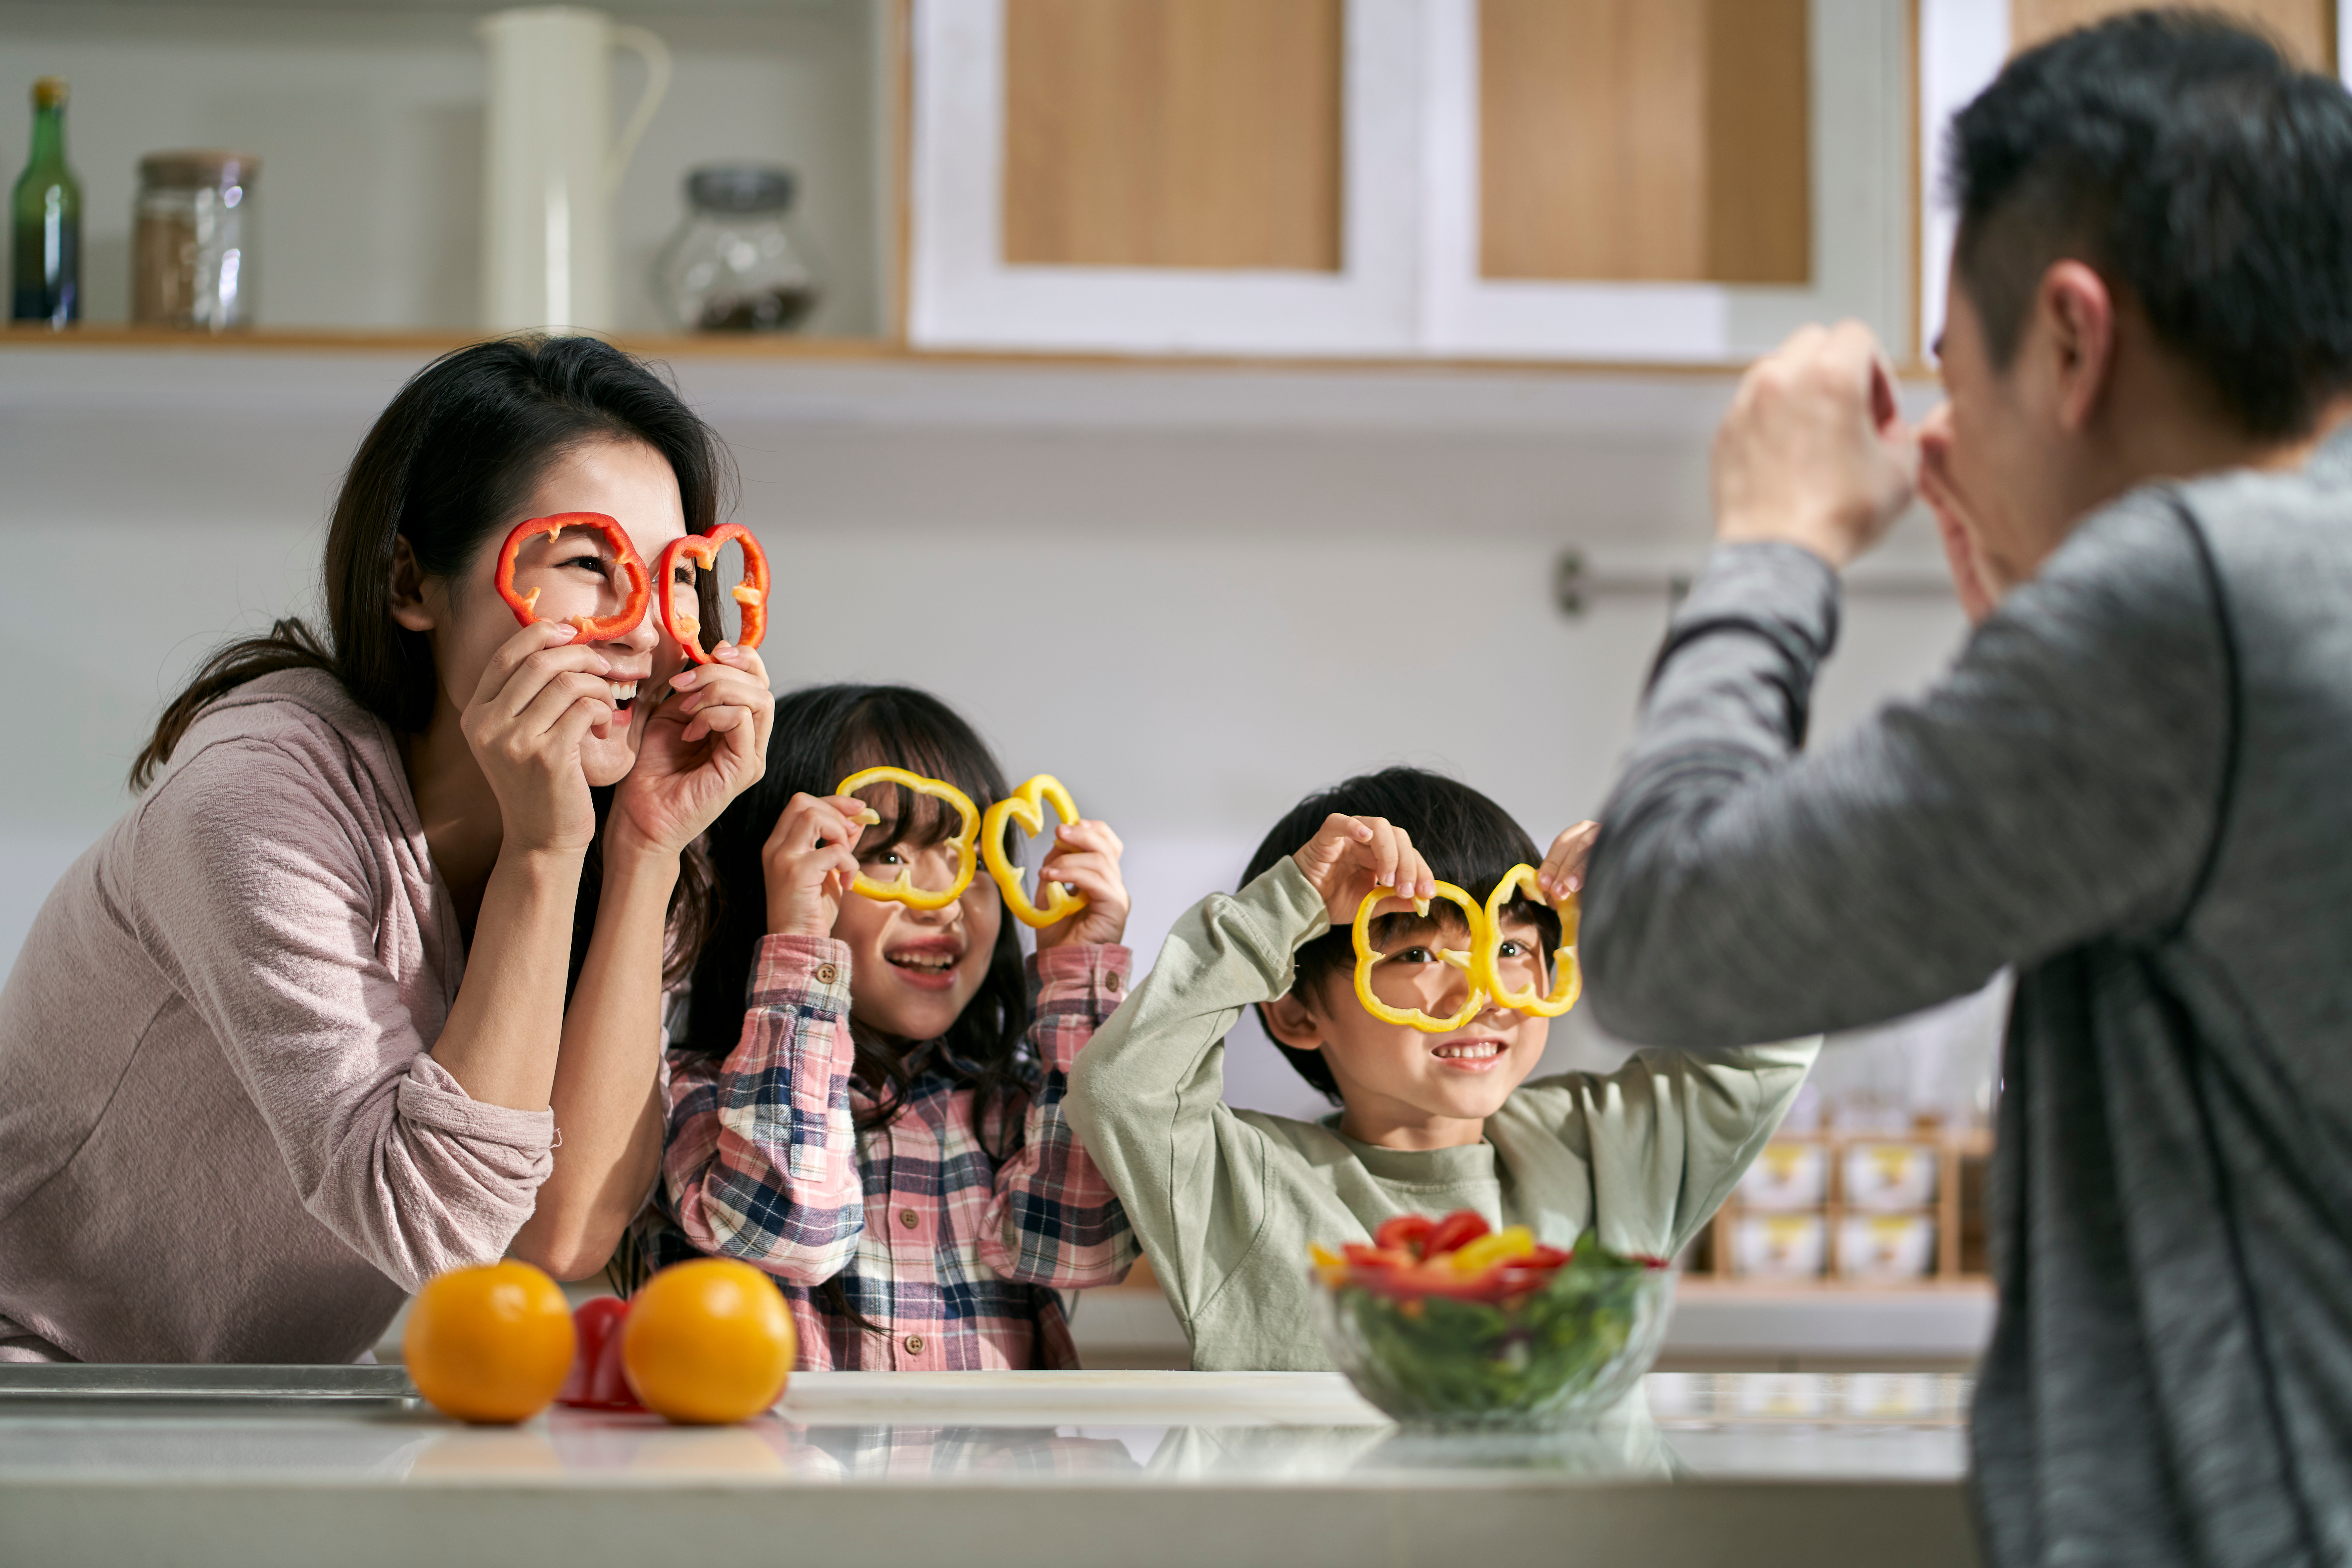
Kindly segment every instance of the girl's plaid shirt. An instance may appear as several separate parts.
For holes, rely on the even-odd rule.
[[[1001,1127],[975,1128],[969,1065],[935,1041],[917,1050],[905,1107],[889,1125],[856,1134],[852,1112],[871,1103],[852,1082],[848,947],[834,939],[771,935],[761,940],[741,1037],[726,1059],[670,1052],[669,1115],[657,1213],[649,1211],[642,1239],[655,1268],[698,1255],[741,1258],[773,1275],[792,1305],[803,1369],[946,1370],[1076,1366],[1077,1361],[1056,1289],[1107,1286],[1124,1277],[1139,1251],[1117,1197],[1076,1141],[1062,1111],[1075,1055],[1125,996],[1129,951],[1117,945],[1064,945],[1028,960],[1032,1009],[1024,1137],[1001,1166],[986,1151],[1004,1145]],[[849,1306],[884,1331],[866,1330],[833,1309],[817,1287],[837,1278]]]

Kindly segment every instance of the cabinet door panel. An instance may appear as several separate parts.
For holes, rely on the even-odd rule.
[[[1404,354],[1417,347],[1421,0],[916,0],[912,15],[908,338],[921,346],[1210,353]]]
[[[1342,0],[1006,0],[1003,260],[1015,265],[1274,268],[1331,272],[1340,268],[1343,38]]]
[[[1481,276],[1493,279],[1703,281],[1801,285],[1810,280],[1810,195],[1806,0],[1481,0],[1477,20]]]

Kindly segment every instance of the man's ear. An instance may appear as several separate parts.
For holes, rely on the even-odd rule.
[[[395,534],[388,585],[391,615],[398,625],[412,631],[427,632],[434,628],[436,616],[425,595],[425,579],[407,538]]]
[[[1325,1031],[1321,1020],[1313,1006],[1299,995],[1300,989],[1297,984],[1279,998],[1260,1005],[1261,1020],[1268,1034],[1282,1045],[1296,1049],[1310,1051],[1321,1049]]]
[[[2080,435],[2096,416],[2113,374],[2116,347],[2116,301],[2105,281],[2094,268],[2078,260],[2062,259],[2046,269],[2035,296],[2036,326],[2049,346],[2057,419],[2070,435]]]

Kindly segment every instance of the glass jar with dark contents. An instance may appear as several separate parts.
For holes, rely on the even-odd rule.
[[[655,291],[676,326],[688,331],[791,331],[805,321],[818,300],[819,282],[790,216],[797,184],[793,171],[777,166],[709,165],[691,170],[685,184],[690,212],[656,263]]]

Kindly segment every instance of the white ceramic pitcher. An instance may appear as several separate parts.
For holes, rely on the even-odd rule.
[[[551,6],[507,10],[485,17],[477,28],[489,54],[482,321],[494,331],[546,328],[609,331],[616,325],[610,202],[635,147],[667,90],[670,77],[669,53],[656,35],[584,8]],[[646,89],[617,139],[612,135],[611,65],[615,47],[640,54],[648,68]]]

